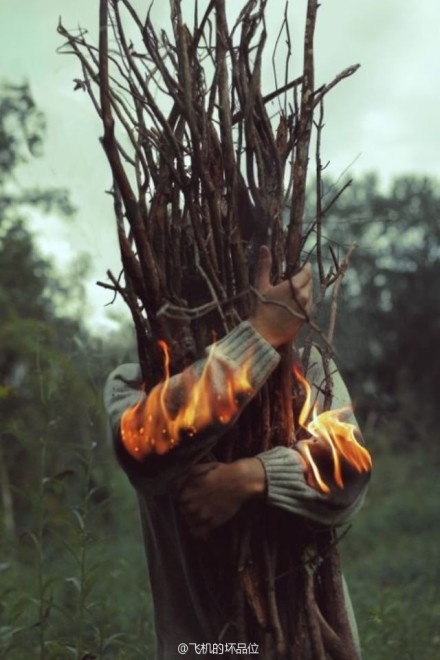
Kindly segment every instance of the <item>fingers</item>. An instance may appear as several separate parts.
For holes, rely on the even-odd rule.
[[[175,478],[173,482],[172,483],[172,490],[175,494],[179,495],[183,489],[188,479],[188,475],[184,474],[179,477]]]
[[[194,537],[205,538],[211,529],[215,526],[212,519],[200,504],[190,501],[185,503],[182,502],[179,506],[179,511],[184,518],[190,532]]]
[[[178,507],[180,514],[186,518],[187,522],[193,522],[200,519],[200,510],[199,505],[191,501],[186,502],[181,502]]]
[[[293,298],[301,310],[308,312],[310,310],[312,299],[313,284],[311,268],[311,264],[306,264],[299,273],[291,278],[289,282]]]
[[[190,478],[199,477],[205,475],[212,470],[218,468],[218,462],[205,462],[203,463],[199,463],[194,465],[190,468],[186,474]]]
[[[191,484],[185,484],[182,489],[178,495],[178,500],[177,505],[179,509],[182,513],[186,515],[194,510],[195,505],[194,498],[198,493],[198,489],[191,486]]]
[[[260,293],[265,291],[271,286],[270,277],[272,262],[272,257],[270,249],[266,246],[262,245],[260,248],[255,277],[255,287]]]
[[[188,486],[193,479],[198,478],[204,476],[213,469],[214,469],[219,465],[215,462],[206,462],[193,465],[182,475],[176,478],[173,482],[173,492],[180,496],[186,486]]]
[[[195,527],[189,528],[189,530],[193,537],[206,541],[211,530],[211,528],[206,526],[201,526],[199,527]]]
[[[255,287],[259,292],[263,293],[271,287],[271,277],[272,257],[270,249],[263,244],[260,249],[255,278]],[[312,283],[312,268],[310,263],[306,263],[297,274],[292,277],[289,282],[292,292],[295,292],[299,303],[301,303],[301,298],[304,298],[304,306],[310,299]]]
[[[299,272],[294,275],[291,279],[292,285],[296,287],[300,288],[306,285],[312,278],[312,269],[310,263],[306,263]]]
[[[203,479],[209,470],[205,470],[205,472],[198,471],[188,476],[177,493],[178,509],[185,515],[194,511],[194,508],[200,500],[203,500],[203,497],[206,491]]]

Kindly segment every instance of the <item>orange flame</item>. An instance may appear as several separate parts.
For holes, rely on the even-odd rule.
[[[328,411],[318,414],[317,405],[312,405],[312,394],[310,385],[302,375],[298,368],[294,367],[293,371],[295,376],[304,387],[306,396],[299,418],[299,425],[316,441],[322,446],[329,448],[333,464],[333,478],[337,486],[342,489],[344,485],[342,474],[341,460],[344,460],[360,473],[370,471],[372,466],[371,456],[365,447],[358,443],[356,437],[357,427],[340,419],[342,415],[353,410],[349,406],[342,408]],[[322,492],[329,493],[331,489],[321,476],[318,466],[313,458],[311,448],[313,444],[309,442],[302,442],[300,450],[318,485]],[[308,421],[311,413],[311,419]]]
[[[183,372],[173,394],[169,399],[169,404],[176,400],[181,402],[177,410],[171,411],[166,401],[172,382],[169,371],[170,360],[168,346],[164,341],[158,341],[164,355],[165,379],[151,390],[147,397],[124,412],[121,419],[121,435],[123,444],[131,456],[140,461],[152,453],[163,454],[179,443],[185,435],[192,436],[213,424],[228,425],[239,410],[240,398],[252,396],[253,392],[249,377],[250,357],[243,366],[233,372],[223,363],[217,360],[213,365],[215,344],[212,345],[201,375],[196,375],[195,370],[189,369]]]

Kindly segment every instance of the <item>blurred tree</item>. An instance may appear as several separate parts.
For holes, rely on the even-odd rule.
[[[28,159],[41,153],[44,133],[44,121],[34,104],[28,86],[2,83],[0,87],[0,388],[1,444],[0,463],[1,499],[4,531],[11,536],[16,528],[16,511],[20,510],[22,525],[28,523],[29,505],[24,502],[39,478],[36,462],[38,442],[49,433],[58,435],[64,445],[72,446],[90,440],[95,414],[90,413],[99,395],[88,380],[84,353],[73,340],[86,334],[79,321],[62,317],[52,301],[67,293],[69,283],[55,274],[49,262],[39,256],[32,236],[26,226],[26,217],[29,207],[38,208],[41,213],[54,212],[61,217],[71,216],[74,210],[64,190],[36,190],[20,187],[16,169]],[[49,458],[48,470],[62,469],[66,452],[53,452]]]
[[[438,185],[434,180],[412,176],[396,178],[386,193],[381,191],[377,177],[369,175],[351,186],[339,200],[328,219],[329,234],[342,244],[355,242],[359,245],[349,272],[338,319],[338,345],[341,349],[339,360],[348,376],[357,401],[360,415],[365,418],[369,410],[370,420],[380,419],[388,437],[395,443],[426,440],[429,445],[439,417],[436,396],[440,373],[438,338],[440,327],[440,300],[437,289],[440,273],[440,193]]]
[[[79,308],[83,291],[81,277],[84,261],[80,259],[74,280],[56,272],[48,260],[41,257],[26,222],[30,209],[64,218],[74,213],[65,190],[38,190],[20,187],[20,164],[41,152],[44,134],[44,121],[33,103],[28,86],[0,85],[0,550],[2,579],[0,583],[0,655],[15,660],[33,657],[49,658],[70,657],[86,657],[86,647],[97,650],[88,657],[103,657],[104,649],[110,653],[147,626],[139,601],[147,608],[147,594],[145,588],[121,610],[117,596],[127,573],[134,572],[132,581],[136,583],[142,562],[142,552],[130,546],[138,526],[132,496],[105,443],[105,423],[101,399],[104,378],[121,359],[127,359],[135,341],[125,327],[111,337],[92,337],[79,319],[63,311]],[[130,657],[144,657],[130,646]],[[118,507],[110,505],[111,495],[118,501]],[[79,305],[70,304],[76,295]]]

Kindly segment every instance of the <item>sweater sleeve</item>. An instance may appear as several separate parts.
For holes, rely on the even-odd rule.
[[[219,438],[236,420],[244,407],[251,397],[239,399],[237,413],[227,426],[214,423],[192,437],[184,440],[162,455],[151,454],[142,461],[137,461],[126,451],[121,440],[120,427],[121,416],[126,409],[140,402],[146,401],[148,395],[143,392],[140,368],[135,364],[126,364],[118,368],[109,375],[104,392],[104,401],[110,425],[115,448],[118,459],[136,489],[146,494],[160,494],[166,492],[174,479],[185,472],[190,465],[200,460],[211,452]],[[228,377],[246,364],[249,364],[248,377],[254,394],[258,391],[276,367],[280,359],[279,355],[253,328],[250,323],[244,321],[212,347],[207,349],[207,356],[189,367],[184,373],[173,376],[168,383],[166,404],[169,412],[176,412],[184,401],[186,390],[184,383],[189,381],[185,372],[190,370],[193,378],[201,374],[208,358],[208,352],[211,367],[207,373],[214,392],[221,395],[226,390]]]
[[[265,467],[267,486],[267,503],[322,524],[335,525],[348,523],[356,514],[363,504],[371,472],[358,473],[354,470],[346,470],[344,474],[344,486],[341,490],[335,484],[331,485],[330,493],[324,494],[309,486],[306,480],[304,462],[299,452],[294,448],[280,446],[257,455]],[[311,356],[311,364],[307,377],[312,386],[318,406],[324,402],[321,388],[325,382],[325,377],[320,353],[315,349]],[[333,394],[332,409],[351,406],[351,399],[341,376],[335,365],[331,363],[330,367],[333,379]],[[357,425],[354,415],[352,412],[348,421]]]

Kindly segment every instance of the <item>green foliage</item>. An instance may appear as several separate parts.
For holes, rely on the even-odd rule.
[[[357,615],[365,660],[434,660],[440,653],[438,622],[440,598],[438,552],[440,533],[437,508],[440,495],[437,476],[440,459],[439,445],[436,439],[439,420],[437,400],[440,365],[437,336],[440,328],[440,299],[437,292],[440,270],[440,193],[437,183],[426,178],[404,177],[396,179],[386,194],[381,191],[376,177],[369,176],[351,186],[332,211],[328,231],[341,245],[358,244],[339,305],[337,333],[338,361],[349,382],[373,457],[373,477],[366,505],[344,542],[344,564]]]
[[[114,341],[109,340],[105,351],[103,341],[89,336],[77,321],[58,316],[46,294],[52,275],[49,265],[38,258],[29,235],[22,226],[13,236],[12,247],[18,246],[20,278],[11,277],[1,289],[5,314],[0,331],[0,403],[2,447],[0,458],[2,489],[2,537],[0,543],[2,577],[0,591],[0,654],[12,659],[35,658],[82,658],[88,652],[99,658],[140,658],[145,656],[135,642],[141,635],[148,638],[148,586],[139,534],[134,494],[115,464],[110,448],[105,444],[106,431],[101,400],[104,379],[118,358],[110,352]],[[126,582],[145,585],[130,603],[126,604],[125,589]],[[7,234],[0,251],[0,263],[5,266],[11,243]],[[117,514],[124,517],[126,528],[118,521]]]
[[[45,130],[45,121],[43,115],[35,106],[28,84],[12,84],[2,81],[0,85],[0,213],[3,226],[6,217],[12,212],[15,213],[24,206],[38,207],[43,212],[56,211],[65,216],[73,215],[74,209],[65,190],[55,189],[38,190],[28,189],[24,190],[16,186],[14,175],[19,165],[28,161],[30,157],[41,155],[43,146]]]
[[[96,482],[99,474],[92,463],[99,457],[98,447],[90,448],[89,463],[78,461],[75,468],[47,478],[44,468],[45,458],[60,448],[43,441],[40,447],[40,480],[38,490],[31,490],[28,495],[33,514],[31,523],[14,542],[3,543],[2,555],[9,558],[2,564],[1,599],[0,655],[11,659],[36,658],[84,658],[87,653],[100,658],[143,658],[145,652],[138,640],[152,635],[146,623],[151,616],[147,587],[136,590],[136,596],[127,602],[125,584],[141,584],[140,575],[144,573],[144,558],[138,534],[132,531],[138,520],[134,512],[134,500],[126,483],[114,478],[108,491]],[[127,528],[123,537],[114,518],[114,511],[126,516]],[[115,491],[119,491],[121,500],[115,501]]]
[[[123,338],[108,338],[105,342],[88,334],[79,320],[62,315],[56,302],[60,295],[81,295],[81,286],[73,290],[38,253],[25,221],[26,208],[32,200],[44,211],[71,213],[71,206],[62,191],[15,191],[12,179],[13,169],[40,146],[44,123],[33,104],[27,87],[0,86],[0,143],[4,150],[0,166],[0,463],[0,573],[0,656],[13,660],[40,658],[145,658],[145,641],[140,649],[138,639],[151,637],[151,615],[143,551],[139,537],[135,498],[125,478],[115,464],[110,447],[105,443],[106,429],[101,400],[104,378],[127,349],[119,350]],[[128,604],[125,587],[127,583],[144,586]]]
[[[0,150],[1,154],[0,169],[3,178],[9,176],[18,164],[26,159],[26,150],[33,155],[37,155],[41,152],[45,127],[45,122],[42,114],[36,107],[27,84],[20,85],[8,83],[3,81],[0,85]]]
[[[41,211],[69,215],[73,210],[64,191],[24,191],[15,189],[12,175],[22,160],[41,149],[45,127],[26,86],[5,85],[0,86],[0,503],[0,655],[11,660],[74,658],[145,659],[153,654],[152,612],[134,493],[117,465],[107,444],[101,394],[105,377],[117,363],[133,358],[132,343],[127,345],[128,329],[107,338],[90,337],[79,319],[60,314],[59,297],[81,296],[81,286],[73,291],[38,253],[24,219],[30,203],[38,204]],[[349,188],[329,217],[328,233],[343,245],[355,240],[360,244],[340,303],[337,358],[349,380],[375,461],[373,481],[365,509],[344,542],[346,572],[358,617],[365,660],[434,660],[439,654],[440,640],[436,626],[439,614],[438,529],[438,448],[435,441],[438,417],[435,395],[440,376],[437,346],[440,312],[436,287],[439,270],[440,196],[433,181],[413,177],[397,179],[386,195],[372,176]]]
[[[438,420],[437,404],[435,394],[440,377],[440,361],[438,357],[437,338],[440,328],[440,299],[437,292],[437,284],[440,274],[440,194],[437,183],[426,178],[402,177],[395,180],[386,194],[381,191],[377,179],[371,175],[352,185],[338,201],[327,221],[327,233],[335,239],[335,244],[344,245],[356,242],[359,246],[354,256],[343,287],[339,307],[336,337],[339,363],[347,377],[362,419],[369,419],[370,428],[387,428],[387,436],[393,443],[424,442],[429,444]]]
[[[437,476],[438,467],[433,464],[431,455],[427,455],[416,447],[402,454],[386,451],[376,455],[372,484],[365,506],[343,543],[343,556],[345,571],[356,613],[365,660],[435,660],[439,657],[440,643],[438,624],[440,609],[440,569],[438,561],[438,549],[440,541],[440,531],[438,523],[438,503],[440,496],[440,488]]]

